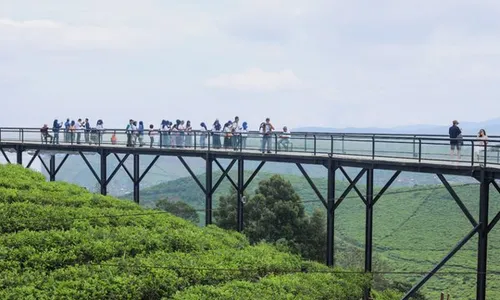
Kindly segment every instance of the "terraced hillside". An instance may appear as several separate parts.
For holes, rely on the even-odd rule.
[[[89,193],[83,188],[71,184],[45,182],[43,175],[12,165],[0,165],[0,299],[359,299],[369,281],[369,276],[345,272],[340,269],[331,269],[316,263],[304,261],[298,257],[266,244],[250,245],[243,235],[211,226],[203,228],[163,212],[144,209],[132,203]],[[376,299],[398,299],[398,293],[387,291],[381,294],[375,293]]]
[[[431,270],[473,227],[442,184],[410,187],[391,187],[374,207],[374,229],[373,233],[374,253],[387,269],[375,269],[375,271],[387,272],[384,277],[402,282],[414,283]],[[477,238],[473,237],[422,289],[422,292],[431,299],[437,298],[441,292],[450,293],[454,299],[475,299]],[[365,206],[353,190],[336,211],[335,232],[337,251],[346,251],[346,244],[362,250],[364,246]],[[203,221],[204,195],[196,184],[190,177],[186,177],[141,190],[141,200],[144,204],[153,206],[155,200],[165,198],[184,201],[200,211],[200,219]],[[489,233],[488,280],[488,298],[500,300],[500,224]],[[292,184],[304,203],[307,211],[311,212],[315,208],[325,209],[305,179],[299,176],[283,175]],[[479,188],[477,184],[458,182],[449,177],[457,192],[473,216],[478,219]],[[490,194],[490,221],[500,210],[500,196],[493,187]],[[218,208],[218,198],[228,193],[231,184],[225,179],[214,196],[214,209]],[[272,174],[260,173],[248,188],[249,194],[254,191],[260,180],[269,178]],[[326,178],[313,178],[319,190],[326,191]],[[363,257],[361,255],[355,263],[338,260],[341,265],[362,266]],[[338,181],[336,188],[337,198],[346,187],[346,181]],[[361,192],[365,193],[364,187],[360,185]],[[204,175],[200,175],[200,180],[204,181]],[[340,258],[342,252],[335,255]]]

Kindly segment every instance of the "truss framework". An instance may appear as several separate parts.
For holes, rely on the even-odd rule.
[[[365,272],[370,273],[372,269],[373,243],[373,210],[375,205],[403,171],[397,170],[377,194],[374,194],[374,171],[376,167],[362,168],[353,180],[349,175],[339,161],[330,157],[326,165],[328,182],[326,199],[316,186],[300,162],[296,164],[298,168],[313,190],[327,211],[327,241],[326,265],[335,266],[334,244],[335,211],[353,189],[365,205],[366,212],[365,227]],[[482,300],[486,299],[487,252],[488,234],[500,220],[500,212],[489,222],[488,218],[490,185],[500,193],[500,186],[495,182],[495,174],[484,169],[472,176],[480,183],[479,202],[479,218],[475,219],[443,174],[436,174],[457,205],[471,224],[471,229],[434,268],[410,289],[402,299],[409,299],[437,272],[474,236],[478,234],[476,293],[476,299]],[[243,231],[244,192],[267,161],[262,160],[258,166],[247,180],[244,179],[244,155],[233,159],[225,169],[213,154],[207,153],[205,158],[206,164],[206,181],[204,186],[181,155],[177,157],[206,196],[206,217],[205,224],[212,224],[212,196],[225,177],[238,192],[238,230]],[[75,151],[85,163],[101,187],[101,194],[107,195],[107,187],[120,168],[124,170],[132,181],[134,189],[134,201],[140,203],[140,183],[155,164],[161,155],[156,155],[152,161],[141,174],[140,169],[140,154],[126,154],[121,158],[112,150],[99,149],[100,161],[100,174],[98,174],[82,151]],[[56,164],[56,155],[51,153],[48,165],[40,155],[40,149],[36,149],[26,167],[29,168],[37,158],[49,175],[49,181],[55,181],[58,173],[70,154],[66,153],[60,162]],[[336,170],[341,172],[349,183],[348,187],[336,198]],[[107,171],[107,159],[110,154],[114,155],[119,162],[108,177]],[[15,147],[17,164],[24,164],[22,155],[26,148],[20,145]],[[212,186],[212,170],[214,162],[222,172],[216,183]],[[366,173],[366,193],[363,194],[357,185]],[[238,163],[237,182],[232,179],[228,172]],[[124,164],[130,155],[134,156],[132,173]],[[12,163],[3,149],[0,145],[0,152],[8,163]],[[370,290],[366,288],[365,299],[369,298]]]

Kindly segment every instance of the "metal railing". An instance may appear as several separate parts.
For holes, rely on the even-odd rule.
[[[347,133],[326,133],[294,132],[287,139],[282,132],[274,132],[269,135],[263,135],[258,132],[247,132],[227,135],[223,132],[200,131],[196,130],[183,132],[152,130],[153,134],[149,136],[149,130],[145,130],[142,135],[135,132],[128,132],[124,129],[86,130],[82,129],[77,132],[54,132],[50,129],[46,135],[41,132],[39,128],[0,128],[0,143],[16,143],[27,144],[40,143],[67,145],[86,145],[94,147],[148,147],[164,149],[180,149],[196,151],[224,151],[261,152],[267,154],[279,154],[324,155],[335,156],[342,155],[370,159],[383,159],[406,160],[416,162],[437,162],[496,167],[500,167],[500,137],[494,136],[489,137],[488,143],[484,144],[474,136],[465,136],[461,139],[453,140],[444,135],[379,134]],[[450,142],[456,142],[460,147],[460,155],[452,155]]]

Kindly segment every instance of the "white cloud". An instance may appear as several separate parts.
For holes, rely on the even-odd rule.
[[[268,72],[264,71],[259,68],[252,68],[242,73],[230,74],[223,74],[209,79],[205,82],[205,86],[209,87],[231,89],[241,90],[246,91],[250,90],[259,91],[266,91],[285,90],[303,88],[304,86],[300,79],[296,76],[292,70],[288,69],[276,72]]]
[[[0,43],[7,43],[11,46],[15,44],[22,47],[33,47],[48,50],[58,50],[70,48],[76,49],[101,48],[121,48],[139,42],[141,36],[140,31],[125,27],[119,28],[114,28],[94,26],[76,26],[50,20],[38,20],[16,21],[8,19],[0,19]]]

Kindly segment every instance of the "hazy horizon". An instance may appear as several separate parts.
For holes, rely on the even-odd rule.
[[[124,127],[130,118],[158,125],[162,119],[190,119],[196,128],[201,121],[211,123],[217,118],[224,122],[237,115],[254,129],[268,115],[278,129],[284,125],[294,128],[309,126],[342,128],[353,127],[372,127],[387,128],[404,125],[429,124],[448,124],[453,118],[473,122],[495,118],[500,109],[499,94],[500,41],[496,38],[500,32],[500,1],[472,2],[463,0],[434,2],[428,0],[396,2],[391,0],[338,2],[322,0],[303,1],[299,0],[198,1],[180,2],[149,0],[141,2],[126,0],[85,0],[63,1],[3,0],[0,9],[0,84],[3,108],[0,112],[0,126],[40,126],[55,119],[78,118],[103,119],[106,127]]]

